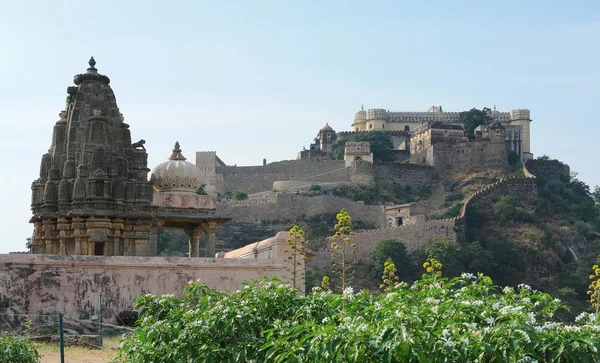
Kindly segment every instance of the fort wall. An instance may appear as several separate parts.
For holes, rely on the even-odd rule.
[[[223,174],[223,186],[220,193],[232,193],[237,190],[244,190],[250,193],[254,193],[272,190],[273,182],[280,181],[301,180],[310,181],[333,182],[343,182],[350,181],[349,170],[345,168],[344,161],[319,161],[311,159],[304,160],[290,160],[271,163],[263,166],[217,166],[216,171]]]
[[[423,250],[428,242],[433,238],[448,238],[454,242],[459,238],[455,230],[456,225],[462,223],[462,218],[452,218],[454,219],[432,220],[417,224],[405,225],[397,227],[355,232],[357,233],[351,237],[351,242],[356,244],[355,254],[357,261],[364,263],[369,263],[371,254],[379,241],[386,239],[397,239],[403,242],[406,247],[407,252],[413,252]],[[310,259],[307,263],[307,269],[326,269],[330,268],[333,261],[332,252],[330,245],[332,241],[330,238],[325,248],[319,251],[316,256]]]
[[[557,160],[549,160],[531,159],[525,161],[524,166],[524,171],[527,170],[527,172],[537,177],[542,178],[546,180],[559,180],[567,182],[570,180],[570,170],[569,166],[562,163]]]
[[[434,185],[438,179],[438,175],[434,167],[426,165],[421,165],[402,163],[377,163],[373,165],[375,178],[376,183],[380,185],[387,183],[395,183],[404,186],[410,186],[413,190],[417,190],[420,188]]]
[[[503,196],[510,196],[516,199],[524,200],[530,197],[534,197],[538,196],[537,182],[535,177],[527,177],[523,178],[505,178],[480,190],[469,197],[463,206],[461,214],[464,216],[468,213],[468,209],[472,207],[476,208],[489,205],[492,202]]]
[[[371,223],[380,228],[385,226],[385,220],[383,206],[365,205],[348,199],[330,195],[305,195],[270,193],[261,198],[236,201],[220,202],[217,208],[221,216],[232,218],[233,222],[227,224],[233,224],[240,222],[260,223],[264,220],[268,221],[285,219],[294,220],[303,215],[310,216],[333,212],[337,213],[342,209],[346,209],[350,215],[358,219]]]

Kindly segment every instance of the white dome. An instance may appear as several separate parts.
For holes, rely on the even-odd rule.
[[[361,106],[361,110],[355,114],[354,121],[354,123],[358,123],[365,122],[367,118],[367,111],[364,110],[364,106]]]
[[[197,166],[189,162],[185,161],[186,159],[181,153],[180,145],[177,141],[173,152],[168,161],[162,163],[156,166],[153,170],[150,180],[153,185],[155,190],[161,192],[169,191],[190,192],[195,192],[201,185],[202,177],[202,173]]]

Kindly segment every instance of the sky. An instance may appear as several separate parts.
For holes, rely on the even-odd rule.
[[[442,105],[446,112],[496,106],[500,112],[521,108],[531,109],[531,149],[535,156],[548,155],[569,164],[581,180],[592,186],[600,184],[598,164],[600,83],[600,1],[594,1],[295,1],[71,1],[0,1],[0,221],[4,224],[0,253],[25,249],[26,238],[32,235],[30,203],[32,181],[38,177],[40,160],[50,145],[53,128],[75,74],[85,72],[90,55],[95,58],[99,72],[109,76],[120,109],[131,128],[133,140],[145,139],[150,168],[167,159],[176,140],[180,142],[184,155],[193,162],[196,151],[214,151],[228,165],[261,165],[264,157],[269,162],[296,158],[297,152],[308,146],[326,121],[337,131],[348,130],[359,107],[388,109],[392,111],[426,111],[431,105]]]

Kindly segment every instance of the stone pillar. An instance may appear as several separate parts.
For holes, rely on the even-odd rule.
[[[71,226],[73,230],[73,236],[75,245],[74,248],[74,255],[82,255],[82,241],[85,237],[86,232],[85,227],[85,222],[83,218],[79,217],[73,217]]]
[[[54,229],[54,224],[52,220],[48,219],[44,220],[43,224],[45,249],[45,254],[52,254],[52,248],[53,236],[52,232]]]
[[[122,251],[121,237],[122,235],[121,231],[123,228],[123,220],[121,219],[115,219],[112,224],[113,232],[113,255],[116,256],[123,255],[125,251]]]
[[[40,254],[44,253],[45,247],[43,243],[44,239],[43,223],[40,221],[36,221],[34,225],[34,232],[30,253],[36,254]]]
[[[218,225],[216,222],[207,222],[203,223],[203,227],[206,233],[206,258],[215,258],[216,253],[215,250],[215,235]]]
[[[69,221],[64,217],[59,217],[57,226],[59,231],[59,255],[66,255],[67,253],[67,246],[66,246],[68,234],[67,236],[67,230],[69,229],[70,225]]]
[[[196,227],[192,229],[188,229],[184,230],[185,234],[188,236],[189,240],[189,257],[199,257],[199,240],[200,238],[203,234],[204,230],[199,226]]]

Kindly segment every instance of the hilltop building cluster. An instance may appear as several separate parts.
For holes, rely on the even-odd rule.
[[[490,124],[478,127],[475,131],[475,139],[469,139],[465,133],[460,117],[460,112],[444,112],[442,106],[433,106],[426,112],[393,112],[383,109],[371,109],[365,110],[363,106],[355,115],[351,127],[352,131],[336,132],[327,124],[321,129],[308,149],[304,149],[298,153],[298,159],[322,158],[327,156],[334,143],[353,133],[376,131],[384,132],[390,136],[396,150],[404,151],[410,155],[410,162],[417,163],[419,159],[413,156],[428,151],[437,144],[455,145],[457,150],[463,150],[473,146],[466,146],[470,143],[476,143],[481,140],[502,139],[506,150],[515,152],[523,161],[533,157],[530,148],[530,111],[526,109],[518,109],[507,112],[500,112],[495,109],[489,112]],[[433,165],[433,160],[425,158],[426,163]],[[489,133],[493,129],[493,136]]]

